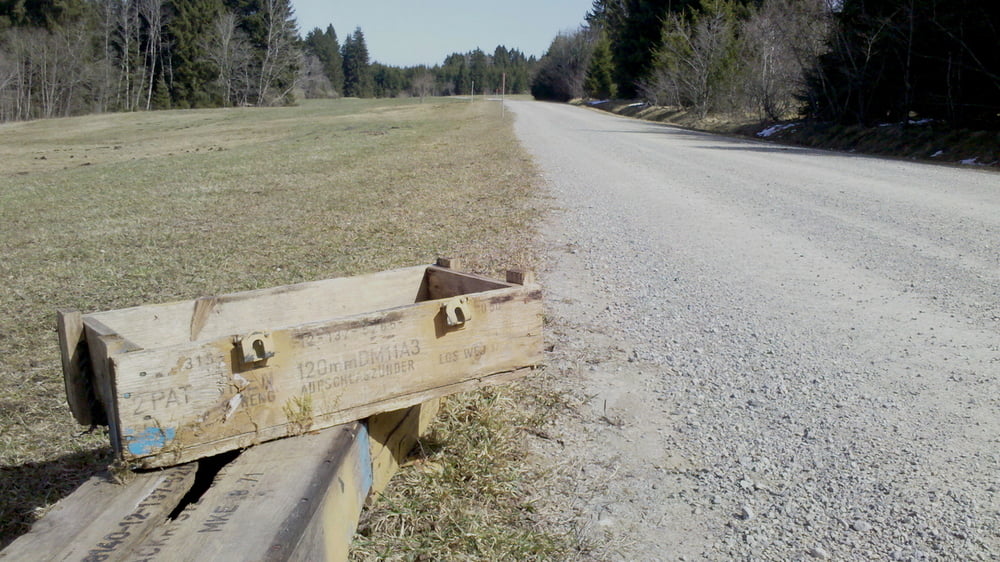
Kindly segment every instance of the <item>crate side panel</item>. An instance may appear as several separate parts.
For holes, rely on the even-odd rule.
[[[238,293],[207,297],[194,300],[145,306],[85,315],[99,321],[143,349],[161,348],[186,342],[213,339],[225,336],[246,334],[255,330],[280,328],[409,304],[418,300],[426,266],[419,266],[354,277],[330,279]]]
[[[512,285],[476,275],[439,267],[432,266],[427,268],[427,286],[430,299],[438,299],[449,298],[469,294],[507,288]]]
[[[200,455],[246,446],[257,442],[328,426],[332,420],[346,421],[336,413],[397,399],[397,407],[407,406],[407,396],[430,392],[466,380],[537,364],[541,359],[541,293],[528,287],[516,287],[469,296],[473,317],[463,328],[448,328],[440,302],[430,301],[380,313],[280,330],[270,333],[275,354],[258,368],[244,369],[234,357],[234,344],[225,338],[206,344],[122,353],[114,358],[117,376],[117,398],[125,458],[158,457],[141,461],[144,466],[160,466],[192,460],[196,448]]]

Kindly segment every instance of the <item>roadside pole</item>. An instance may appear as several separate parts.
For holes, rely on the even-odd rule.
[[[502,75],[501,98],[501,118],[504,119],[505,117],[505,102],[504,104],[505,96],[505,86],[506,74],[505,71]]]

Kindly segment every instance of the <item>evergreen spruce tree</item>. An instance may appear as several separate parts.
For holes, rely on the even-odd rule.
[[[888,122],[906,123],[913,117],[946,119],[962,125],[1000,127],[1000,54],[996,37],[1000,24],[1000,4],[994,0],[914,0],[907,2],[884,0],[844,0],[836,17],[835,31],[829,45],[829,52],[821,56],[809,77],[809,91],[804,98],[809,116],[849,123],[873,124]]]
[[[344,85],[344,95],[350,97],[358,97],[365,98],[374,96],[374,80],[367,47],[362,29],[358,26],[353,34],[346,38],[341,50],[343,63]]]
[[[493,88],[489,82],[488,62],[485,54],[481,49],[477,48],[469,55],[469,72],[470,88],[474,87],[480,93]]]
[[[603,29],[609,36],[613,65],[613,74],[618,93],[625,98],[636,97],[638,84],[648,73],[653,64],[653,54],[660,44],[662,23],[670,13],[682,13],[698,7],[700,0],[672,0],[668,2],[661,0],[596,0],[587,16],[588,25],[592,28]]]
[[[171,0],[172,13],[166,28],[168,41],[172,44],[171,55],[172,78],[170,86],[173,107],[181,108],[210,106],[218,103],[209,94],[209,85],[214,78],[213,69],[204,50],[205,39],[211,32],[214,20],[222,10],[221,0]]]
[[[152,102],[152,108],[159,110],[171,108],[171,102],[169,90],[162,72],[157,79],[153,93]]]
[[[599,38],[595,44],[591,59],[584,82],[584,92],[590,97],[598,99],[606,99],[613,98],[616,93],[616,86],[613,79],[613,64],[610,43],[605,33],[601,33]]]
[[[344,86],[343,62],[340,50],[341,48],[333,25],[328,25],[325,31],[316,28],[309,32],[304,41],[306,51],[319,59],[323,67],[323,71],[336,92],[342,95]]]

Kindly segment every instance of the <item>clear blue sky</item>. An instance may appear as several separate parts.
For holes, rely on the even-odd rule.
[[[490,54],[498,44],[519,49],[527,55],[542,56],[557,33],[579,27],[593,0],[505,0],[490,2],[479,0],[432,0],[428,1],[400,0],[291,0],[301,35],[316,27],[323,29],[329,24],[333,24],[340,42],[359,25],[364,33],[371,60],[395,66],[429,65],[440,64],[450,53],[471,51],[478,47]]]

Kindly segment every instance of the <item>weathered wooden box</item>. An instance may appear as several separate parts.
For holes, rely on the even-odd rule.
[[[413,267],[357,277],[327,280],[180,302],[89,314],[59,312],[59,330],[68,398],[76,419],[83,424],[108,424],[115,454],[134,467],[148,468],[168,466],[286,436],[296,435],[420,403],[429,399],[518,376],[541,361],[541,290],[521,273],[509,272],[505,283],[454,270],[445,259],[437,265]]]

